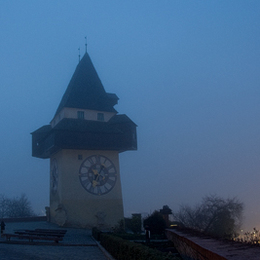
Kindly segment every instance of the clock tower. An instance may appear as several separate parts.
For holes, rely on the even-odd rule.
[[[107,93],[104,88],[87,52],[79,62],[50,124],[43,126],[32,133],[32,156],[45,159],[50,158],[50,200],[49,215],[50,221],[61,226],[88,228],[94,227],[105,228],[113,227],[124,217],[119,162],[119,153],[129,150],[137,150],[136,125],[130,118],[123,114],[118,114],[114,107],[118,101],[116,94]]]

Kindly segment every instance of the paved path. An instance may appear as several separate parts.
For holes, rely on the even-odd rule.
[[[59,260],[71,259],[75,260],[79,259],[90,260],[107,260],[109,259],[104,252],[100,248],[96,242],[92,239],[91,234],[91,230],[82,229],[66,228],[67,232],[62,242],[60,241],[58,245],[51,241],[46,242],[42,243],[30,244],[24,239],[23,244],[19,244],[22,240],[16,240],[11,238],[11,241],[19,243],[6,243],[5,238],[0,238],[0,260],[18,260],[22,259],[35,260],[46,260],[50,259],[54,260],[58,259]],[[15,230],[24,229],[34,229],[38,228],[59,229],[56,225],[46,222],[22,222],[18,223],[6,223],[6,228],[5,233],[14,233]]]

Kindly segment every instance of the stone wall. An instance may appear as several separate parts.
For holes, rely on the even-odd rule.
[[[227,260],[227,258],[221,256],[216,253],[209,250],[199,245],[186,237],[179,232],[174,230],[168,229],[166,232],[167,238],[173,242],[175,247],[181,256],[184,260]]]

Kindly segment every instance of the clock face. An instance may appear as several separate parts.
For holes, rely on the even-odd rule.
[[[100,155],[94,155],[87,158],[81,165],[79,171],[79,178],[82,185],[89,193],[96,195],[102,195],[107,193],[111,191],[115,185],[117,178],[117,172],[115,167],[111,160],[104,156]]]
[[[56,193],[58,186],[58,169],[57,160],[55,159],[53,159],[51,163],[51,189],[53,193]]]

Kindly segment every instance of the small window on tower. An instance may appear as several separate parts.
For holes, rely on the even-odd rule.
[[[77,118],[80,119],[84,119],[84,111],[77,111]]]
[[[102,113],[98,113],[97,116],[97,120],[100,121],[104,121],[104,114]]]

